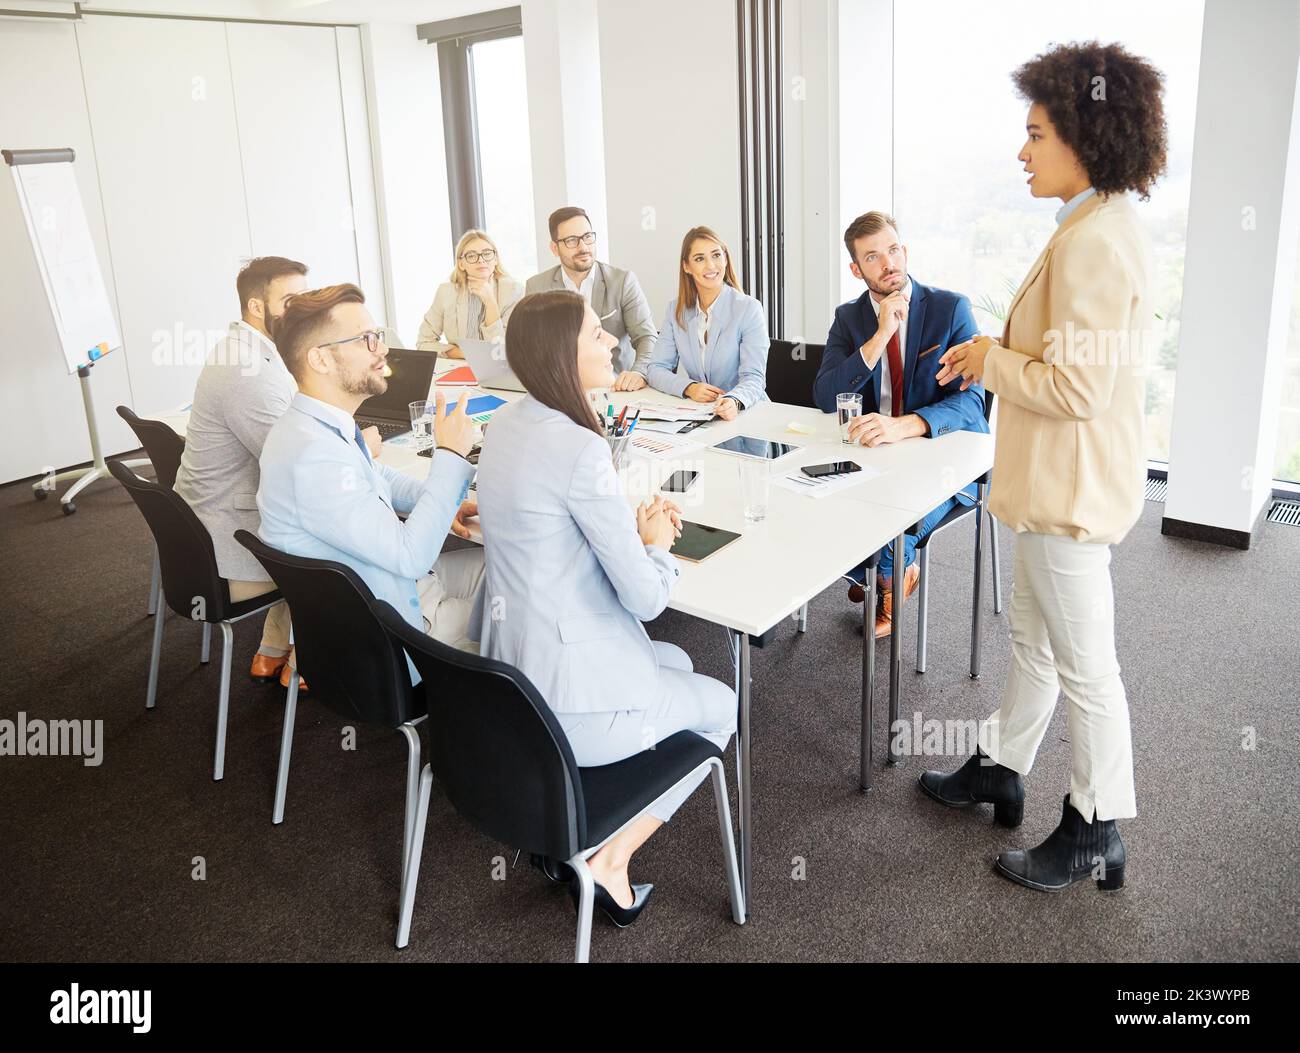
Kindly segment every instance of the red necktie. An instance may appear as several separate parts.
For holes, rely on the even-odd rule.
[[[891,385],[892,417],[898,417],[902,414],[904,377],[900,349],[899,332],[896,328],[887,345],[888,362],[890,371]]]

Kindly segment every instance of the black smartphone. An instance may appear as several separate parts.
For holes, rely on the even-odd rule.
[[[666,480],[660,489],[665,492],[676,493],[684,493],[688,491],[695,481],[699,473],[696,471],[682,470],[676,472]]]
[[[824,464],[804,466],[801,471],[810,478],[819,478],[861,471],[860,465],[853,461],[838,461]]]

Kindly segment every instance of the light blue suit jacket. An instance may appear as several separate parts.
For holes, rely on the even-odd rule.
[[[676,318],[677,299],[670,300],[647,373],[648,382],[657,389],[681,398],[691,382],[704,382],[719,388],[740,401],[742,408],[750,407],[767,398],[765,390],[766,365],[770,345],[764,309],[759,301],[725,284],[711,310],[707,362],[697,338],[696,325],[700,315],[698,304],[683,311],[684,325],[678,325]],[[684,378],[676,372],[680,360],[688,376]]]
[[[480,456],[477,489],[486,560],[480,632],[482,654],[520,668],[556,712],[601,712],[647,708],[657,700],[659,668],[656,652],[642,624],[663,612],[680,572],[675,559],[664,550],[641,543],[634,514],[613,468],[607,441],[529,396],[497,411],[487,431]]]
[[[262,448],[257,504],[261,519],[258,534],[267,544],[293,555],[341,562],[355,571],[378,599],[385,600],[415,628],[425,630],[415,581],[430,572],[474,473],[474,465],[451,451],[436,450],[423,482],[374,461],[356,439],[356,422],[345,412],[299,392],[270,431]]]

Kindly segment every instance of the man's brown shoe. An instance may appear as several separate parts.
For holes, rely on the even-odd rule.
[[[880,639],[889,635],[892,629],[893,586],[892,579],[881,582],[881,610],[876,619],[875,636]],[[904,599],[908,598],[915,590],[919,582],[920,571],[918,564],[914,563],[906,568],[903,587]]]
[[[287,690],[290,683],[290,667],[286,659],[280,674],[279,681],[280,685]],[[308,689],[305,679],[300,678],[299,687],[299,694],[305,693]]]
[[[281,673],[282,668],[286,666],[287,656],[274,657],[258,653],[254,655],[249,674],[251,678],[259,682],[268,683],[276,679]]]

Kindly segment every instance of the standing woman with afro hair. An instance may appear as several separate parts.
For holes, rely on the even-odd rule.
[[[1136,816],[1129,711],[1116,654],[1109,546],[1122,540],[1140,515],[1145,480],[1143,351],[1151,322],[1152,255],[1129,191],[1146,200],[1166,161],[1162,73],[1121,47],[1092,42],[1054,47],[1020,67],[1012,76],[1019,94],[1028,101],[1027,140],[1019,154],[1034,198],[1059,198],[1058,227],[1015,294],[1000,341],[982,335],[943,353],[938,380],[981,383],[999,399],[990,511],[1016,531],[1010,666],[999,709],[980,728],[978,753],[955,773],[925,772],[919,781],[925,793],[949,807],[991,802],[1001,825],[1017,827],[1023,816],[1024,784],[1062,691],[1067,701],[1072,772],[1058,827],[1040,846],[999,854],[996,872],[1027,887],[1053,892],[1091,876],[1105,890],[1123,886],[1126,856],[1115,820]]]

